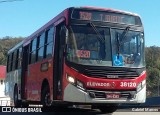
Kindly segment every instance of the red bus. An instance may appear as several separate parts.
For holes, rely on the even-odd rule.
[[[140,16],[136,14],[118,10],[105,8],[87,7],[71,7],[66,9],[46,24],[13,48],[8,51],[7,74],[6,83],[9,84],[6,92],[14,101],[15,106],[31,103],[40,102],[45,106],[61,104],[88,104],[98,108],[103,111],[114,111],[120,103],[144,103],[146,98],[146,73],[144,53],[144,28]]]

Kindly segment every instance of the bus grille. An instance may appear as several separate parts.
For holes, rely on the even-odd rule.
[[[136,71],[124,70],[106,70],[108,69],[104,70],[90,69],[85,69],[83,73],[88,76],[97,78],[101,78],[116,79],[124,79],[122,78],[127,79],[125,78],[129,79],[133,79],[137,77],[138,77],[138,73]]]

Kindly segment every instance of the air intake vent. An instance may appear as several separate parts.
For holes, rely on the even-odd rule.
[[[101,66],[93,66],[85,65],[77,64],[70,62],[67,61],[67,64],[73,68],[80,73],[85,75],[89,77],[101,78],[108,79],[134,79],[140,75],[145,69],[145,67],[139,68],[133,68],[117,67]]]
[[[136,71],[126,70],[118,70],[114,69],[116,70],[112,70],[104,69],[106,70],[91,69],[85,69],[84,72],[85,75],[92,77],[101,78],[116,79],[121,79],[125,78],[126,80],[126,78],[130,79],[134,79],[134,78],[138,77],[138,75]]]

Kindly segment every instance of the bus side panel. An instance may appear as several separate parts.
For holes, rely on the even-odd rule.
[[[53,77],[52,77],[53,75],[52,70],[53,72],[52,62],[51,58],[50,60],[44,60],[46,61],[36,63],[28,66],[27,82],[26,86],[27,92],[27,100],[34,101],[40,101],[41,99],[41,88],[43,88],[42,85],[43,81],[46,79],[49,84],[48,84],[50,88],[50,92],[52,92],[49,94],[53,94],[52,90],[53,88],[52,83],[53,85],[52,80],[53,82]],[[43,64],[46,64],[44,63],[48,63],[48,69],[44,71],[42,69]],[[52,95],[51,96],[52,98]]]

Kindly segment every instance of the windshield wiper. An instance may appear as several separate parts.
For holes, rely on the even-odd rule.
[[[116,32],[116,36],[117,44],[118,55],[118,59],[119,59],[120,49],[120,45],[119,34],[120,33]]]
[[[102,58],[100,59],[105,59],[106,54],[105,49],[105,39],[100,33],[92,22],[89,23],[89,24],[93,29],[97,35],[99,39],[100,43],[100,45],[99,56]]]
[[[128,25],[122,33],[120,37],[118,31],[117,33],[117,37],[116,35],[117,40],[117,44],[118,56],[118,60],[119,58],[120,50],[120,46],[123,39],[125,39],[126,36],[130,28],[130,26],[129,27]]]
[[[120,37],[120,41],[123,41],[121,40],[125,39],[126,35],[127,35],[130,28],[130,26],[127,26],[123,32],[122,33]]]
[[[96,33],[99,39],[103,44],[105,41],[100,33],[92,22],[89,23],[89,24],[93,29]]]

